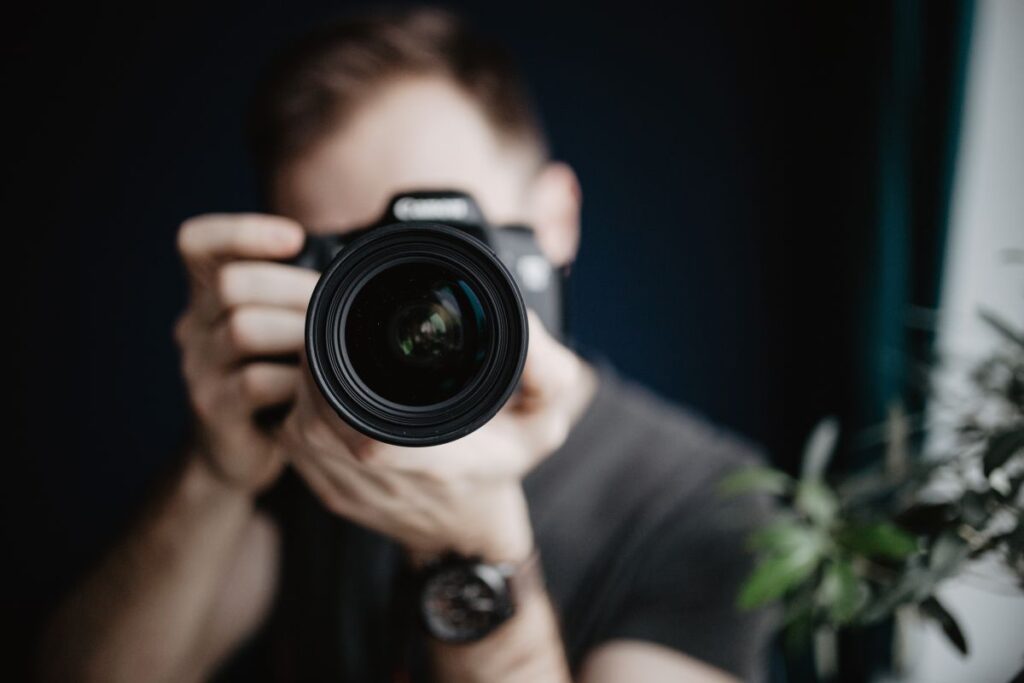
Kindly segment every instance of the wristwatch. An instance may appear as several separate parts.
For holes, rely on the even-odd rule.
[[[523,562],[492,564],[450,553],[423,568],[419,574],[418,596],[420,617],[426,632],[437,640],[448,643],[472,643],[484,638],[513,616],[524,595],[543,581],[538,554],[535,549]]]

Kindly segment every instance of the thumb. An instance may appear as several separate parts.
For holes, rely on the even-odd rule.
[[[530,408],[539,403],[543,404],[549,402],[571,386],[581,371],[581,361],[573,352],[561,344],[548,333],[539,317],[532,311],[527,311],[530,337],[527,356],[521,380],[520,393],[520,400],[525,403],[524,408]]]

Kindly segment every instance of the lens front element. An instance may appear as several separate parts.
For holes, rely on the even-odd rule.
[[[505,403],[517,385],[525,360],[528,340],[525,307],[514,277],[483,241],[456,227],[429,223],[403,224],[376,227],[342,249],[318,282],[307,312],[306,347],[309,366],[319,390],[338,414],[353,427],[375,439],[400,445],[425,446],[447,442],[468,434],[486,423]]]
[[[405,262],[386,269],[369,280],[354,297],[344,329],[346,349],[355,372],[369,390],[394,403],[409,406],[428,406],[449,400],[470,385],[483,367],[490,341],[483,304],[464,274],[438,263],[422,262]]]

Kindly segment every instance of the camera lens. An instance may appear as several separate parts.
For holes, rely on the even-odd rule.
[[[446,225],[418,223],[376,227],[343,248],[318,281],[307,314],[306,339],[307,358],[316,384],[335,411],[352,426],[375,439],[395,444],[421,446],[442,443],[461,437],[486,423],[505,403],[517,384],[525,361],[527,332],[524,302],[511,274],[483,242],[462,230]]]
[[[466,279],[453,270],[434,263],[413,262],[400,264],[385,270],[368,281],[354,297],[345,328],[345,343],[352,366],[360,380],[382,398],[397,404],[421,407],[446,401],[468,386],[484,366],[488,343],[487,318],[480,298]]]

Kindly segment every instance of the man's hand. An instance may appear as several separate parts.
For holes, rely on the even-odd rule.
[[[303,368],[303,386],[279,435],[283,452],[329,509],[360,524],[396,539],[416,558],[427,558],[449,550],[494,561],[524,559],[534,543],[519,480],[531,467],[561,445],[589,397],[594,381],[592,370],[574,354],[551,338],[533,315],[530,319],[531,342],[520,391],[487,425],[460,440],[434,447],[404,448],[373,441],[350,428],[332,410]]]
[[[297,355],[302,348],[305,311],[318,274],[272,261],[293,257],[303,244],[303,231],[297,223],[282,217],[254,214],[209,214],[185,221],[178,234],[178,247],[188,271],[191,303],[176,324],[175,335],[182,352],[182,370],[196,419],[195,448],[215,474],[228,484],[252,493],[266,487],[278,476],[283,463],[268,431],[256,418],[261,411],[292,402],[299,384],[299,366],[267,360],[277,356]]]

